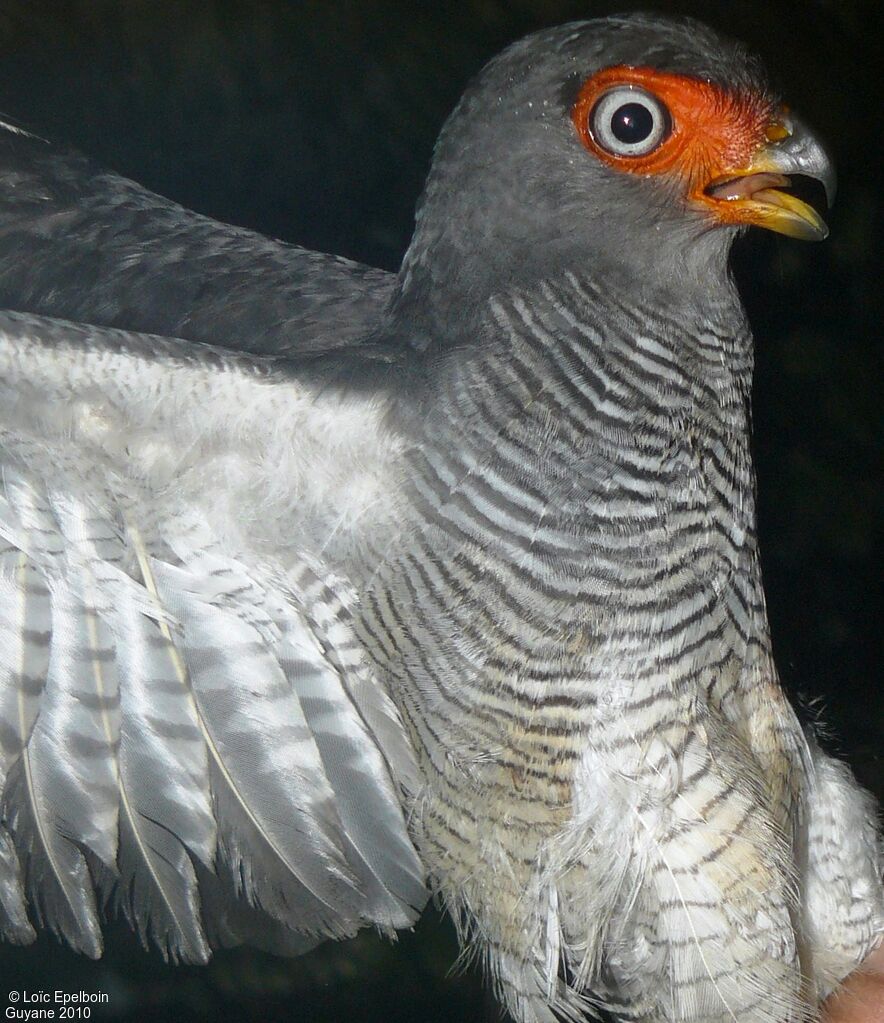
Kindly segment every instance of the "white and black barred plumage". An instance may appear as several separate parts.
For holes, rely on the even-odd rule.
[[[0,205],[4,233],[22,248],[0,265],[3,300],[28,311],[0,313],[0,819],[0,933],[24,943],[43,925],[89,956],[101,955],[100,904],[115,900],[144,940],[175,960],[205,962],[213,947],[249,940],[288,953],[373,925],[387,934],[413,923],[432,890],[488,965],[501,999],[519,1023],[588,1018],[599,1007],[644,1023],[798,1023],[881,941],[884,913],[873,809],[846,769],[823,754],[784,700],[772,658],[758,558],[749,429],[752,339],[725,263],[735,228],[711,223],[662,184],[622,179],[580,150],[568,115],[575,84],[605,66],[643,64],[766,95],[763,77],[749,57],[695,24],[632,16],[550,30],[509,49],[472,86],[442,134],[409,253],[398,278],[212,224],[26,135],[7,150],[19,186]],[[93,252],[119,257],[90,290],[54,284]]]

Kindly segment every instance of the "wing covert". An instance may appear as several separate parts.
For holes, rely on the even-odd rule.
[[[49,316],[188,339],[255,353],[290,354],[321,351],[354,343],[375,326],[392,293],[395,275],[339,257],[311,251],[194,213],[99,165],[77,152],[0,124],[0,306]]]

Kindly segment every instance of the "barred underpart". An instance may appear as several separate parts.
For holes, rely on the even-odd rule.
[[[530,292],[494,295],[478,332],[495,341],[434,368],[434,403],[410,458],[408,521],[366,592],[360,623],[365,645],[388,675],[419,752],[426,781],[412,811],[412,833],[439,894],[460,926],[463,943],[485,958],[508,1010],[521,1022],[579,1019],[601,1007],[647,1023],[799,1020],[860,959],[882,926],[881,899],[869,899],[877,858],[867,805],[855,807],[860,838],[852,848],[835,839],[821,790],[844,775],[804,735],[779,686],[771,655],[758,558],[748,420],[752,341],[731,291],[696,324],[659,315],[668,296],[652,293],[644,305],[617,304],[592,278],[569,273]],[[850,900],[850,941],[845,945],[843,912],[836,942],[810,925],[804,907],[827,898],[826,868],[861,897]],[[802,866],[808,841],[829,867]]]

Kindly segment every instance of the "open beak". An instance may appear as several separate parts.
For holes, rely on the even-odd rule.
[[[712,208],[717,219],[723,222],[758,226],[804,240],[821,240],[827,237],[828,229],[820,214],[809,204],[788,190],[793,184],[793,176],[815,179],[824,187],[828,207],[832,205],[836,188],[836,178],[834,168],[824,148],[805,125],[791,113],[782,113],[767,129],[768,143],[760,149],[748,167],[717,176],[703,188],[703,201]]]

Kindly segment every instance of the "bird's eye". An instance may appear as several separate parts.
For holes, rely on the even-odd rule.
[[[653,95],[639,88],[627,86],[610,89],[597,101],[589,116],[589,130],[597,144],[612,154],[620,156],[644,156],[655,150],[670,132],[671,122],[667,108]]]

